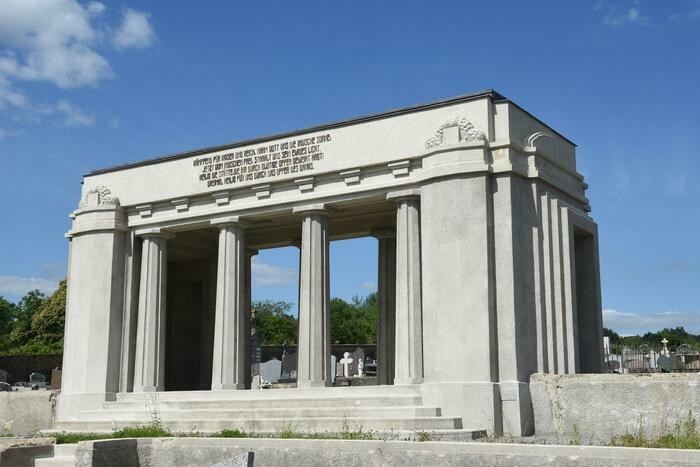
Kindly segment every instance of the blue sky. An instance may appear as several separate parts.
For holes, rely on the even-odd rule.
[[[80,2],[73,0],[0,0],[0,196],[3,217],[0,232],[0,295],[15,300],[34,286],[48,291],[65,275],[67,246],[63,235],[78,201],[81,175],[96,168],[380,111],[489,88],[498,90],[579,144],[578,169],[587,178],[593,216],[599,224],[604,317],[606,324],[625,334],[679,324],[700,333],[700,189],[696,178],[700,172],[700,1],[679,1],[403,2],[222,2],[218,1]],[[373,290],[376,282],[376,242],[366,239],[332,244],[332,295],[347,298]],[[255,296],[296,300],[296,250],[265,250],[255,261]]]

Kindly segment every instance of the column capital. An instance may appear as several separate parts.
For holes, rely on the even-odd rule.
[[[402,190],[390,192],[387,193],[386,198],[389,201],[398,202],[407,199],[420,199],[420,189],[408,189],[406,190]]]
[[[380,229],[375,229],[370,232],[370,235],[378,239],[391,238],[395,238],[396,236],[396,230],[392,228],[384,228]]]
[[[326,203],[316,203],[314,204],[299,206],[293,208],[293,214],[304,215],[316,214],[323,215],[327,215],[336,210]]]
[[[135,235],[142,238],[162,238],[169,239],[175,237],[175,234],[169,230],[158,227],[152,228],[141,229],[134,231]]]
[[[241,216],[228,216],[220,218],[210,220],[210,223],[212,226],[216,226],[220,228],[223,228],[231,226],[242,228],[248,227],[249,223],[244,220]]]

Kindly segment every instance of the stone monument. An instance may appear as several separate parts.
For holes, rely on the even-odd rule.
[[[534,431],[528,379],[532,373],[564,374],[603,371],[603,357],[597,227],[591,216],[584,178],[576,171],[576,144],[499,93],[491,90],[277,135],[206,148],[93,171],[85,176],[67,237],[70,250],[62,390],[57,402],[56,426],[87,431],[100,424],[93,415],[107,405],[143,400],[150,392],[177,391],[170,397],[196,401],[203,391],[242,391],[250,384],[251,258],[261,249],[297,244],[300,250],[299,319],[295,391],[347,390],[331,387],[329,241],[370,235],[378,241],[378,381],[421,394],[421,401],[468,426],[526,436]],[[364,390],[390,393],[379,385]]]

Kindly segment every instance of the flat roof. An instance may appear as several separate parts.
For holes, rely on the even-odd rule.
[[[162,162],[195,156],[217,151],[233,149],[239,147],[255,144],[270,140],[284,138],[317,131],[322,131],[382,119],[401,115],[409,113],[423,111],[454,104],[488,97],[494,102],[509,102],[575,146],[575,143],[559,133],[521,107],[493,89],[488,89],[482,91],[444,99],[382,112],[299,129],[291,131],[243,140],[177,153],[155,157],[132,163],[128,163],[92,171],[84,176],[92,176],[127,169],[155,164]]]

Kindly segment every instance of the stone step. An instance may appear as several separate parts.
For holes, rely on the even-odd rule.
[[[257,418],[223,419],[219,418],[163,420],[163,425],[174,432],[192,432],[211,433],[226,429],[241,429],[247,432],[264,433],[277,433],[289,430],[305,433],[337,432],[345,430],[356,431],[383,431],[388,432],[406,430],[422,431],[433,430],[449,430],[462,428],[461,419],[448,417],[424,417],[378,417],[374,418],[364,417],[315,417],[293,418]],[[144,418],[140,417],[131,419],[67,421],[57,423],[55,431],[80,432],[110,432],[116,428],[142,425],[149,422]]]
[[[241,400],[245,401],[278,399],[282,400],[303,399],[315,400],[357,398],[373,398],[387,396],[391,397],[404,396],[420,396],[421,392],[420,385],[377,385],[373,386],[324,387],[299,389],[295,388],[289,388],[258,390],[186,391],[166,391],[155,393],[133,392],[116,394],[116,401],[150,401],[156,393],[159,401],[211,400],[215,401],[230,400]]]
[[[75,457],[54,457],[50,458],[42,458],[34,460],[34,467],[75,467],[76,463]]]
[[[54,444],[54,457],[63,457],[65,456],[74,457],[78,446],[77,444]]]
[[[54,456],[50,458],[35,459],[34,464],[35,467],[74,467],[76,459],[75,454],[77,448],[77,444],[56,444],[54,447]]]
[[[222,419],[295,418],[318,418],[329,417],[334,418],[345,417],[358,418],[362,417],[375,418],[407,418],[433,416],[441,416],[440,409],[435,407],[414,406],[354,407],[289,407],[267,408],[204,408],[184,406],[182,407],[161,407],[159,413],[162,420],[192,420],[214,418]],[[119,406],[104,410],[81,411],[79,417],[84,420],[145,419],[151,418],[145,407]]]
[[[235,409],[242,408],[249,409],[286,408],[290,407],[305,408],[357,407],[362,406],[374,407],[395,406],[412,406],[421,405],[422,399],[420,395],[408,395],[350,397],[342,398],[337,397],[313,398],[273,398],[227,399],[198,399],[194,394],[191,399],[175,400],[165,399],[159,396],[155,398],[134,397],[129,399],[121,397],[118,401],[104,402],[101,407],[106,410],[122,410],[128,407],[138,410],[144,408],[146,404],[151,405],[157,405],[161,410],[200,409]]]

